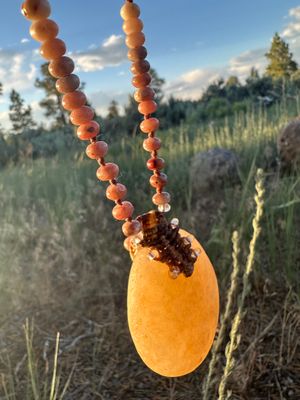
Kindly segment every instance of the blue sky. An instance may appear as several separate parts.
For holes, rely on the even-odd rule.
[[[277,30],[289,42],[296,59],[300,62],[300,0],[290,0],[208,0],[169,0],[159,1],[140,0],[143,21],[150,63],[166,81],[165,92],[179,98],[199,98],[204,87],[219,76],[237,75],[243,80],[253,64],[263,72],[265,65],[264,53],[269,46],[273,35]],[[77,71],[82,81],[86,82],[86,92],[98,112],[104,113],[109,102],[114,98],[122,104],[126,101],[128,94],[133,91],[130,82],[131,78],[122,29],[122,21],[119,15],[119,10],[123,2],[115,0],[106,1],[92,0],[71,2],[76,6],[71,6],[69,0],[52,0],[52,18],[61,26],[59,37],[66,41],[69,51],[74,58],[78,67]],[[12,88],[18,90],[28,103],[32,105],[36,119],[40,120],[43,114],[37,104],[43,93],[34,88],[34,82],[39,73],[39,66],[43,61],[38,53],[39,44],[30,38],[29,33],[30,23],[19,12],[22,1],[10,0],[1,5],[0,38],[0,80],[3,84],[5,94],[0,100],[0,121],[5,128],[7,124],[8,94]]]

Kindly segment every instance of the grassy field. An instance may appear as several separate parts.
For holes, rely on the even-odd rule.
[[[264,213],[260,222],[261,233],[255,247],[252,271],[247,281],[248,286],[239,327],[239,338],[233,356],[233,368],[226,380],[226,392],[231,399],[300,399],[300,305],[299,301],[300,277],[300,175],[281,175],[276,167],[276,138],[280,129],[293,117],[300,113],[297,101],[291,101],[288,106],[284,102],[270,110],[250,111],[219,123],[200,126],[184,126],[159,133],[165,144],[161,155],[166,159],[173,205],[170,216],[178,216],[203,244],[215,266],[220,284],[222,311],[226,308],[228,292],[232,303],[220,326],[222,334],[215,352],[210,385],[206,392],[204,384],[209,368],[209,357],[198,370],[186,377],[173,379],[162,378],[149,371],[138,358],[129,335],[126,319],[126,285],[131,262],[122,245],[123,238],[118,225],[111,216],[111,204],[105,200],[105,190],[95,177],[96,164],[85,158],[75,139],[73,147],[51,159],[42,159],[8,167],[0,172],[0,307],[1,313],[0,352],[0,399],[116,399],[187,400],[228,398],[218,394],[226,361],[225,348],[230,339],[231,322],[239,309],[240,296],[243,290],[243,276],[249,251],[249,243],[253,234],[252,221],[255,211],[255,178],[258,167],[264,169]],[[220,191],[201,194],[201,199],[194,195],[190,170],[191,158],[198,152],[215,147],[222,147],[235,151],[239,158],[239,184],[228,186]],[[147,155],[141,150],[142,136],[121,138],[112,138],[108,160],[117,161],[121,168],[121,179],[129,188],[129,200],[133,200],[138,214],[151,208],[148,184],[149,174],[144,166]],[[239,242],[235,236],[234,264],[232,260],[232,234],[238,232]],[[233,287],[232,263],[237,269]],[[206,210],[201,200],[206,197],[208,201]]]

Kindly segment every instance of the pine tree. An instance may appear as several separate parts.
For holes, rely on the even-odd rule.
[[[289,45],[276,33],[273,38],[270,50],[266,55],[267,59],[269,60],[269,64],[266,69],[266,75],[274,79],[281,79],[279,78],[289,79],[293,73],[297,70],[297,63],[293,59],[293,54],[289,50]]]
[[[21,133],[26,129],[34,128],[37,124],[33,121],[32,114],[32,110],[30,106],[25,107],[24,103],[24,99],[22,99],[20,95],[16,90],[12,90],[10,94],[10,99],[11,103],[9,107],[10,112],[9,113],[9,117],[13,127],[13,133],[17,134]]]
[[[110,120],[119,117],[119,108],[117,101],[113,100],[112,100],[108,108],[108,113],[107,118]]]
[[[164,95],[163,92],[163,86],[165,83],[165,79],[160,77],[155,69],[152,68],[151,67],[149,72],[152,78],[150,87],[155,91],[155,100],[158,104],[161,101]]]

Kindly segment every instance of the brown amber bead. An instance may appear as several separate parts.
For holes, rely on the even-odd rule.
[[[122,229],[123,234],[128,237],[134,235],[138,234],[141,230],[141,223],[137,220],[131,220],[133,221],[128,221],[123,224]]]
[[[71,111],[82,106],[86,103],[87,99],[85,94],[81,91],[77,90],[78,91],[71,92],[64,95],[62,99],[62,106],[67,110]]]
[[[102,181],[109,181],[117,178],[117,177],[119,173],[119,168],[117,164],[113,163],[106,163],[105,165],[101,165],[98,169],[96,173],[98,179]]]
[[[141,131],[145,133],[149,133],[157,131],[159,127],[159,120],[156,118],[152,118],[154,117],[146,119],[145,120],[141,122],[140,127]]]
[[[155,137],[150,137],[146,139],[145,139],[143,143],[143,147],[146,151],[150,152],[159,150],[161,146],[161,141],[159,138]]]
[[[164,168],[165,164],[164,160],[163,159],[158,157],[159,158],[152,158],[147,161],[147,168],[150,170],[160,170]]]
[[[56,38],[52,39],[50,39],[44,42],[40,48],[40,53],[44,58],[48,60],[52,60],[60,57],[64,55],[66,51],[66,47],[65,42],[60,39]]]
[[[51,12],[51,8],[49,2],[46,0],[26,0],[22,5],[21,9],[22,13],[27,19],[32,20],[40,20],[49,17],[49,16]]]
[[[99,159],[105,157],[108,151],[108,145],[106,142],[102,141],[96,141],[98,142],[94,142],[88,145],[86,151],[87,156],[92,159]]]
[[[117,184],[111,184],[107,187],[106,192],[106,197],[110,200],[114,201],[121,200],[125,197],[127,193],[127,189],[126,186],[120,183],[115,183]]]
[[[122,204],[118,204],[113,208],[112,213],[115,219],[120,220],[126,220],[126,219],[131,217],[133,213],[134,209],[133,205],[129,202],[128,201],[124,201]]]
[[[74,71],[75,65],[72,59],[66,56],[63,56],[51,61],[48,68],[49,72],[53,77],[57,78],[61,78],[65,77],[69,75]]]
[[[63,94],[75,91],[80,85],[80,80],[78,76],[74,74],[71,74],[71,75],[61,78],[56,81],[56,88],[58,92]]]
[[[146,73],[134,76],[132,80],[132,84],[137,88],[140,88],[148,86],[151,81],[151,76],[147,71]]]
[[[157,189],[164,187],[167,183],[167,175],[163,173],[158,174],[160,175],[153,175],[151,176],[149,181],[151,186]]]
[[[130,48],[127,54],[129,60],[133,62],[145,59],[147,56],[147,51],[145,47],[143,46],[139,46],[139,47],[131,49]]]
[[[56,37],[59,31],[59,27],[58,26],[53,20],[49,19],[44,19],[33,22],[30,28],[30,34],[32,38],[38,41],[43,42],[47,40],[52,39]]]
[[[137,32],[141,32],[143,29],[143,22],[138,18],[128,18],[123,24],[123,30],[126,35],[128,35]]]
[[[95,121],[90,121],[88,122],[83,124],[78,127],[77,131],[77,135],[79,139],[83,140],[87,140],[95,138],[99,133],[100,132],[100,128],[99,124]]]
[[[137,32],[131,34],[126,37],[125,41],[128,48],[136,48],[142,46],[145,42],[145,35],[141,32]]]
[[[135,62],[134,62],[131,67],[131,72],[135,75],[141,74],[149,71],[150,69],[150,65],[148,61],[146,60],[140,60]]]
[[[88,106],[81,106],[81,107],[74,110],[72,112],[70,115],[70,119],[72,124],[75,125],[79,125],[86,124],[92,120],[94,116],[94,112],[92,108]]]
[[[140,15],[140,9],[138,5],[134,3],[130,2],[126,2],[122,7],[120,11],[121,18],[125,20],[125,21],[131,18],[138,18]]]
[[[151,100],[145,100],[147,101],[142,101],[138,106],[138,110],[141,114],[145,115],[149,115],[153,113],[157,110],[157,104],[155,101]]]
[[[155,94],[154,90],[149,87],[143,87],[139,89],[134,93],[134,98],[136,102],[141,102],[147,100],[153,100],[154,96],[155,98]]]
[[[170,196],[171,195],[167,192],[162,192],[160,193],[156,193],[152,198],[153,203],[156,205],[161,205],[169,203],[171,199]]]

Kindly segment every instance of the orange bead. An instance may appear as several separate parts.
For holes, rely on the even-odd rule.
[[[87,140],[91,139],[95,137],[99,134],[100,130],[100,128],[99,124],[95,121],[90,121],[88,122],[83,124],[78,127],[77,131],[77,135],[79,139],[83,140]]]
[[[159,150],[161,146],[161,142],[159,138],[155,137],[150,137],[146,139],[145,139],[143,143],[143,147],[146,151],[150,152]]]
[[[71,111],[82,106],[86,103],[87,99],[85,94],[81,91],[78,90],[76,91],[65,94],[62,98],[62,106],[67,110]]]
[[[27,0],[22,4],[21,11],[22,13],[27,19],[32,20],[40,20],[49,17],[49,16],[51,12],[51,8],[49,2],[46,0]]]
[[[115,183],[117,184],[110,184],[107,188],[106,193],[106,197],[110,200],[114,201],[121,200],[125,197],[127,193],[127,189],[126,186],[120,183]]]
[[[126,2],[122,7],[120,11],[120,13],[121,17],[125,20],[127,20],[131,18],[138,18],[140,15],[140,9],[138,5],[134,3],[130,2]]]
[[[143,29],[143,22],[138,18],[128,18],[123,24],[123,30],[126,35],[128,35],[137,32],[141,32]]]
[[[141,32],[136,32],[127,36],[125,40],[126,44],[128,48],[136,48],[142,46],[145,42],[145,35]]]
[[[159,158],[152,158],[147,161],[147,168],[150,170],[160,170],[164,168],[165,164],[165,163],[164,159],[157,157]]]
[[[94,142],[88,145],[86,151],[87,156],[92,159],[99,159],[105,157],[108,151],[108,145],[106,142],[102,141],[96,141],[98,142]]]
[[[154,90],[149,87],[143,87],[139,89],[134,93],[134,98],[136,102],[141,102],[147,100],[153,100],[154,96],[155,98],[155,94]]]
[[[148,61],[146,60],[140,60],[135,62],[134,62],[131,67],[131,72],[135,75],[141,74],[149,71],[150,69],[150,65]]]
[[[145,59],[147,56],[147,51],[145,47],[143,46],[141,46],[136,48],[130,49],[129,50],[127,54],[128,55],[128,59],[133,62]]]
[[[153,113],[157,110],[157,104],[155,101],[151,100],[147,100],[142,102],[138,104],[138,110],[141,114],[145,115],[149,115]]]
[[[153,203],[156,205],[163,205],[169,203],[171,199],[170,194],[167,192],[163,192],[159,193],[156,193],[152,198]]]
[[[71,74],[73,71],[75,67],[74,63],[72,59],[66,56],[63,56],[51,61],[48,68],[49,72],[53,77],[58,78],[62,78],[67,76]]]
[[[128,237],[134,235],[138,234],[141,230],[141,223],[137,220],[131,220],[133,221],[128,221],[123,224],[122,229],[123,234]]]
[[[141,88],[147,86],[148,86],[151,81],[151,76],[148,71],[143,74],[137,75],[132,78],[132,84],[137,88]]]
[[[101,165],[98,169],[96,174],[98,179],[102,181],[109,181],[115,179],[116,179],[119,174],[119,166],[114,163],[106,163],[105,165]]]
[[[160,188],[164,187],[167,183],[167,175],[161,172],[159,176],[155,175],[152,175],[150,178],[150,185],[155,188]]]
[[[40,53],[44,58],[48,60],[52,60],[60,57],[64,55],[66,51],[66,47],[65,42],[60,39],[56,38],[52,39],[50,39],[44,42],[40,48]]]
[[[113,208],[112,213],[115,219],[120,220],[126,220],[126,219],[131,217],[133,213],[134,209],[133,205],[130,202],[126,201],[121,204],[118,204]]]
[[[88,106],[81,106],[81,107],[74,110],[72,112],[70,115],[70,119],[72,124],[75,125],[79,125],[86,124],[92,120],[94,116],[94,112],[92,108]]]
[[[56,88],[58,92],[63,94],[75,91],[80,85],[80,80],[78,76],[74,74],[71,74],[71,75],[61,78],[56,81]]]
[[[123,244],[125,249],[130,252],[132,249],[132,243],[133,237],[128,237],[124,240]]]
[[[59,29],[58,25],[52,20],[50,19],[43,19],[33,22],[30,28],[30,34],[32,38],[38,41],[43,42],[47,40],[55,38],[58,35]]]
[[[159,127],[159,120],[156,118],[148,118],[141,122],[140,127],[141,131],[145,133],[151,133],[157,131]]]

